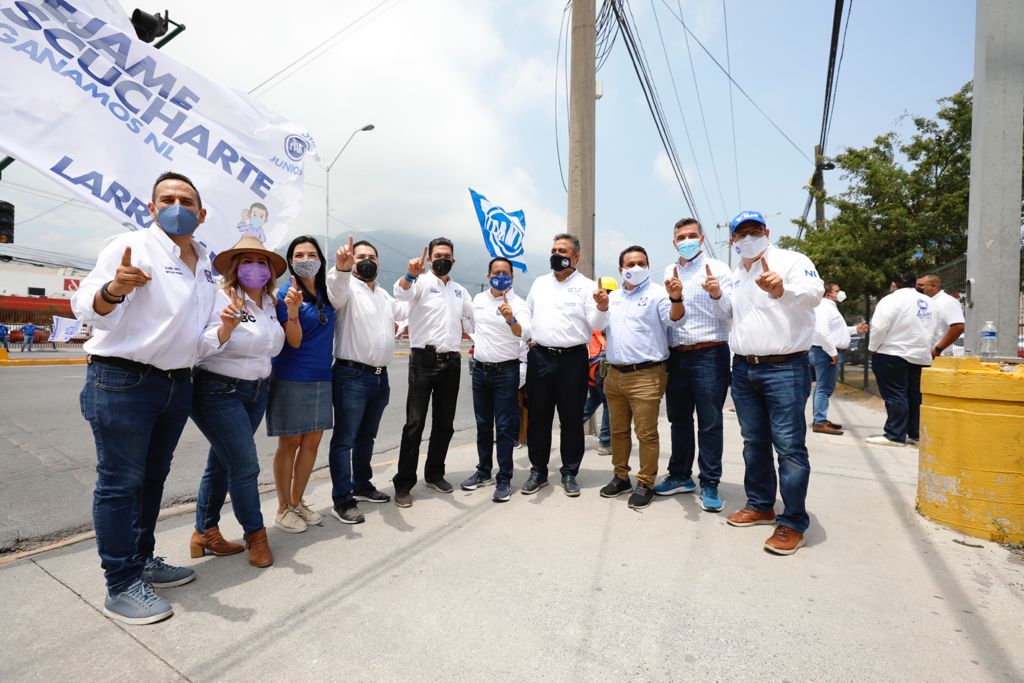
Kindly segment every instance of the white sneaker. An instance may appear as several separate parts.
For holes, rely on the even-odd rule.
[[[897,441],[891,440],[883,435],[876,435],[865,438],[865,442],[869,444],[902,448],[906,447],[906,444]]]
[[[612,454],[612,450],[610,445],[608,446],[600,445],[596,453],[601,456],[607,456]]]
[[[308,527],[307,524],[294,509],[289,507],[283,512],[276,515],[274,523],[275,527],[287,533],[301,533],[306,531]]]
[[[302,500],[299,506],[293,509],[297,515],[308,525],[322,525],[323,520],[321,515],[312,509]]]

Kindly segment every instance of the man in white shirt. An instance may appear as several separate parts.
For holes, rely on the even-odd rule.
[[[329,462],[332,481],[333,516],[344,524],[357,524],[366,521],[356,502],[387,503],[391,498],[373,486],[370,461],[381,418],[390,398],[388,367],[393,357],[395,318],[403,315],[407,306],[396,301],[377,282],[379,263],[377,249],[367,241],[354,242],[350,235],[348,244],[337,249],[335,266],[328,273],[326,280],[331,303],[335,311],[334,362],[332,373],[334,428],[330,443]]]
[[[605,328],[608,294],[593,281],[576,271],[580,247],[578,237],[563,232],[555,236],[550,258],[552,273],[536,278],[526,301],[531,314],[533,345],[528,354],[527,374],[528,424],[528,445],[531,473],[520,493],[527,495],[533,494],[547,484],[554,414],[557,407],[560,422],[561,484],[566,495],[574,498],[581,493],[576,480],[584,451],[583,411],[588,387],[588,346],[592,330]]]
[[[685,313],[682,282],[674,276],[665,281],[665,287],[651,282],[647,251],[639,245],[631,245],[620,253],[619,266],[623,287],[609,293],[606,333],[608,372],[603,385],[610,413],[613,478],[600,492],[601,497],[614,497],[633,489],[627,505],[634,510],[648,507],[653,499],[660,447],[658,424],[661,403],[668,377],[666,362],[669,356],[667,328],[679,326]],[[632,446],[631,421],[635,428],[639,449],[639,465],[636,488],[632,489],[629,478],[629,458]]]
[[[150,624],[173,615],[171,605],[151,589],[185,584],[195,578],[194,570],[171,566],[154,556],[154,533],[165,481],[177,442],[188,418],[192,400],[191,371],[197,360],[200,340],[211,313],[215,294],[209,252],[191,236],[206,217],[198,191],[188,177],[167,171],[155,181],[149,212],[154,221],[148,229],[116,235],[103,246],[94,269],[82,282],[71,303],[77,319],[93,326],[93,337],[83,346],[89,355],[86,384],[81,394],[81,409],[94,434],[98,461],[93,513],[96,541],[108,589],[103,611],[107,616],[131,624]]]
[[[934,273],[928,273],[918,277],[916,284],[917,290],[931,298],[935,316],[935,324],[934,337],[931,350],[932,359],[941,355],[951,356],[952,352],[950,348],[963,334],[965,327],[965,320],[963,308],[958,299],[945,293],[942,289],[940,276]]]
[[[461,483],[461,489],[469,491],[497,482],[493,502],[505,502],[510,500],[514,445],[519,431],[519,414],[518,395],[522,340],[530,337],[530,314],[525,302],[513,290],[513,271],[511,261],[498,256],[490,261],[488,269],[489,288],[474,297],[472,303],[472,337],[474,341],[474,354],[471,363],[473,402],[476,421],[478,462],[475,472]],[[491,478],[494,450],[496,450],[499,470],[495,480]]]
[[[931,365],[934,334],[937,316],[931,298],[915,290],[917,278],[912,272],[903,272],[895,277],[890,286],[890,294],[879,301],[872,316],[869,346],[872,367],[880,393],[885,403],[887,415],[883,434],[869,437],[865,441],[875,445],[902,447],[916,444],[919,438],[921,394],[920,390],[921,368]]]
[[[449,273],[455,262],[452,242],[445,237],[432,239],[421,257],[409,260],[407,273],[394,284],[393,291],[396,299],[409,305],[409,334],[411,353],[409,364],[409,383],[405,424],[402,435],[397,472],[393,479],[395,487],[395,504],[400,507],[412,506],[411,489],[416,483],[420,448],[428,406],[432,405],[432,425],[424,472],[425,485],[443,493],[451,493],[454,487],[444,478],[447,449],[454,431],[453,425],[459,389],[461,369],[460,346],[464,322],[473,316],[469,291],[449,277]],[[429,261],[430,271],[425,271]]]
[[[708,277],[705,287],[722,312],[731,317],[730,346],[734,354],[731,390],[744,442],[746,506],[726,519],[732,526],[776,525],[775,532],[764,544],[765,549],[776,554],[790,555],[804,545],[804,534],[810,522],[805,506],[810,469],[807,449],[804,411],[810,389],[810,367],[807,355],[813,339],[816,308],[825,289],[813,263],[803,254],[771,247],[767,225],[761,212],[743,211],[730,222],[731,242],[741,260],[731,277],[732,291],[726,294],[714,276]],[[783,499],[784,511],[777,518],[774,509],[777,488]],[[772,453],[773,445],[778,455],[778,476]]]
[[[728,265],[707,255],[704,250],[705,236],[699,222],[692,218],[684,218],[674,225],[673,244],[679,259],[665,268],[664,279],[678,278],[683,284],[683,294],[687,311],[681,327],[669,327],[668,332],[670,350],[666,396],[667,416],[671,425],[671,455],[666,478],[654,488],[656,494],[664,496],[695,491],[696,486],[691,474],[697,450],[702,510],[720,512],[723,505],[718,492],[722,471],[723,439],[723,409],[730,382],[729,334],[728,321],[703,288],[707,275],[716,276],[723,293],[732,291]],[[697,439],[694,438],[694,411],[697,416]]]
[[[809,353],[810,361],[815,371],[815,385],[812,406],[813,413],[812,428],[814,432],[835,435],[843,435],[842,426],[827,419],[830,398],[834,390],[839,368],[843,361],[841,352],[849,348],[851,336],[854,332],[864,333],[868,328],[866,322],[856,326],[847,326],[843,316],[838,312],[837,304],[845,301],[846,295],[837,283],[831,282],[825,285],[825,294],[821,302],[815,309],[815,323],[814,340]]]

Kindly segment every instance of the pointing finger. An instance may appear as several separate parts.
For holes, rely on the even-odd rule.
[[[349,251],[351,252],[353,248],[353,237],[350,233],[348,240]]]
[[[506,305],[508,302],[507,295],[504,291],[502,294],[503,301]]]
[[[426,263],[429,252],[429,245],[425,247],[424,246],[423,254],[421,258],[422,263]]]
[[[291,288],[293,289],[297,289],[297,284],[296,277],[293,275],[291,278]]]
[[[760,260],[763,272],[769,272],[770,269],[768,265],[764,256],[762,256]]]
[[[706,276],[708,277],[712,277],[712,272],[709,264],[706,264]]]
[[[127,246],[124,251],[122,256],[121,265],[127,267],[131,267],[132,250],[130,246]]]

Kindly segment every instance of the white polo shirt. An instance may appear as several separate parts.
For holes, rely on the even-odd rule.
[[[490,287],[474,297],[472,301],[472,337],[474,341],[474,359],[490,363],[502,362],[520,358],[522,339],[530,339],[531,317],[525,301],[509,289],[506,294],[514,316],[521,328],[521,336],[516,336],[498,309],[503,303],[502,296],[494,296]]]
[[[931,349],[937,315],[931,298],[918,292],[912,287],[904,287],[882,298],[877,304],[870,323],[869,351],[900,357],[913,364],[927,366],[931,364]]]
[[[449,277],[447,283],[429,271],[419,276],[408,290],[401,288],[398,280],[392,288],[396,300],[409,303],[409,336],[411,348],[422,349],[429,345],[435,347],[438,352],[459,352],[463,329],[461,321],[471,319],[472,313],[469,291]]]
[[[368,284],[348,272],[339,271],[333,266],[329,271],[326,279],[330,301],[335,310],[334,356],[339,359],[353,361],[376,367],[383,367],[389,365],[393,357],[395,345],[395,320],[405,318],[409,305],[397,301],[378,283],[371,289]]]
[[[560,283],[552,272],[534,280],[527,298],[527,302],[531,315],[533,341],[543,346],[563,348],[589,344],[592,329],[604,329],[607,320],[606,313],[598,310],[593,294],[599,288],[595,282],[575,270],[568,278]]]
[[[850,326],[847,326],[844,319],[838,310],[836,302],[824,296],[819,304],[815,309],[815,329],[813,345],[821,347],[830,357],[836,356],[839,350],[849,349],[851,337]]]
[[[613,365],[627,365],[666,360],[669,356],[668,329],[683,326],[686,315],[674,322],[670,316],[671,303],[664,287],[648,281],[628,291],[624,286],[609,293],[609,308],[607,325],[605,329],[607,361]]]
[[[271,359],[281,351],[285,338],[285,331],[277,317],[275,300],[264,292],[261,303],[263,307],[257,307],[252,299],[242,290],[244,308],[239,323],[225,344],[220,343],[217,331],[221,323],[220,313],[230,302],[226,293],[221,289],[216,292],[216,298],[207,327],[200,342],[198,366],[211,372],[238,379],[247,380],[265,379],[271,375]]]
[[[215,290],[208,251],[194,239],[190,242],[198,257],[194,273],[180,258],[181,249],[155,222],[150,228],[116,235],[108,240],[99,254],[96,267],[81,283],[71,302],[76,318],[93,326],[93,336],[83,346],[88,354],[122,358],[168,370],[192,367],[196,364],[200,339],[210,318]],[[132,248],[132,264],[151,275],[152,281],[128,294],[125,300],[106,315],[98,315],[93,308],[94,297],[103,284],[113,279],[127,245]]]
[[[731,318],[732,326],[729,343],[735,354],[763,356],[788,354],[808,350],[813,342],[815,323],[815,309],[824,295],[824,285],[813,264],[804,254],[769,246],[763,255],[770,269],[782,276],[784,284],[784,294],[779,298],[774,298],[756,284],[756,280],[763,272],[760,259],[753,263],[749,271],[740,263],[731,276],[732,290],[714,302],[720,312]]]
[[[963,308],[958,300],[952,296],[940,290],[935,296],[931,298],[937,316],[932,344],[932,348],[939,342],[953,324],[961,324],[965,323]],[[943,351],[942,356],[953,356],[952,348],[947,348]]]

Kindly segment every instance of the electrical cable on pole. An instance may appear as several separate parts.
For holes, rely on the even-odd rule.
[[[733,95],[733,85],[730,78],[729,87],[730,119],[731,123],[733,147],[734,165],[738,205],[739,208],[743,206],[742,196],[740,186],[738,159],[738,151],[736,135]],[[727,14],[726,7],[726,0],[722,0],[723,16],[726,50],[726,67],[731,74],[731,64],[730,47]]]

